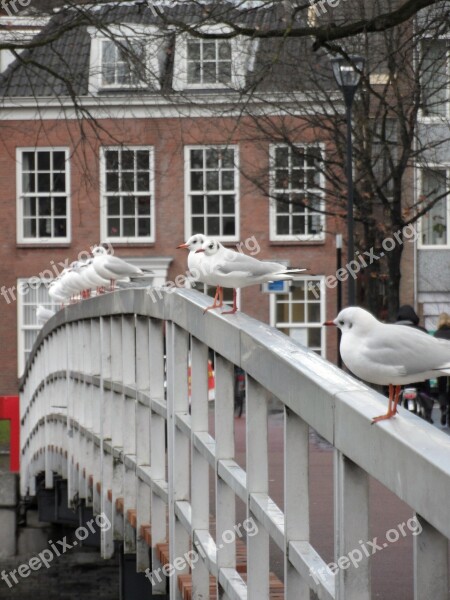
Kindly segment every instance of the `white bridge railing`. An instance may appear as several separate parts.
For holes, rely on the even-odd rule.
[[[271,539],[284,553],[284,596],[287,600],[309,598],[311,588],[320,599],[365,600],[371,598],[370,559],[364,556],[357,569],[340,569],[334,576],[309,542],[309,426],[335,447],[335,560],[369,539],[368,477],[372,475],[416,511],[423,530],[414,540],[414,584],[416,600],[448,600],[448,558],[450,479],[450,438],[407,412],[388,423],[371,426],[371,418],[385,409],[386,400],[324,360],[273,329],[242,314],[226,316],[202,312],[208,300],[197,292],[181,290],[149,296],[143,288],[112,293],[62,310],[42,329],[32,352],[21,385],[21,492],[35,495],[37,474],[45,472],[46,487],[52,487],[55,472],[68,479],[69,501],[83,499],[97,513],[105,512],[114,526],[102,532],[102,556],[113,554],[113,539],[124,539],[125,552],[137,554],[137,571],[160,566],[157,545],[168,541],[171,564],[195,547],[200,557],[192,572],[193,599],[210,598],[210,576],[214,576],[218,598],[260,600],[269,599],[269,543]],[[280,508],[270,499],[268,484],[268,400],[273,395],[284,405],[284,507]],[[258,533],[246,539],[247,576],[236,570],[236,543],[219,544],[223,534],[236,526],[236,496],[247,505],[247,515],[258,525]],[[234,427],[234,365],[246,372],[246,470],[236,463]],[[215,352],[215,435],[209,434],[208,351]],[[170,577],[170,599],[182,598],[174,575]],[[153,593],[164,592],[166,581],[155,578]],[[215,507],[210,505],[208,489],[215,485]],[[189,572],[189,565],[178,562],[176,573]],[[191,365],[191,407],[186,372]],[[150,564],[146,532],[150,531],[152,554]],[[215,515],[215,526],[210,528],[210,513]],[[314,579],[310,571],[322,573]]]

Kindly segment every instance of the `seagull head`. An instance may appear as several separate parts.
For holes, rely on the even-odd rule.
[[[200,249],[207,240],[206,236],[202,234],[195,234],[189,238],[186,242],[177,246],[177,249],[187,248],[191,252],[195,252]]]
[[[196,251],[197,253],[201,252],[205,252],[206,256],[211,256],[215,254],[220,250],[221,246],[221,245],[218,241],[209,239],[205,241],[201,248]]]
[[[340,312],[334,320],[325,322],[324,325],[332,326],[333,325],[339,328],[343,334],[351,330],[354,333],[362,333],[372,328],[378,322],[376,318],[367,311],[359,307],[349,307],[340,311]]]
[[[102,246],[95,246],[92,248],[92,252],[91,252],[94,257],[97,256],[107,254],[107,249]]]

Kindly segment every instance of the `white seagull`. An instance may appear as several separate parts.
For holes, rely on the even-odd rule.
[[[189,238],[186,242],[177,246],[177,249],[188,249],[189,251],[187,262],[188,264],[188,268],[191,274],[191,279],[196,282],[206,283],[213,286],[218,285],[209,277],[208,266],[206,256],[203,252],[199,253],[205,243],[211,242],[213,238],[208,238],[203,234],[195,234]],[[214,307],[216,306],[219,294],[219,287],[217,286],[214,298]]]
[[[367,311],[359,307],[349,307],[342,310],[334,321],[327,321],[324,325],[336,325],[342,332],[340,347],[341,356],[348,369],[358,377],[370,383],[381,385],[389,385],[389,401],[387,413],[373,419],[373,423],[390,418],[396,414],[400,391],[402,385],[450,374],[450,342],[435,338],[419,330],[407,326],[395,324],[383,324]]]
[[[203,264],[206,283],[218,286],[218,290],[213,304],[204,311],[223,307],[223,287],[233,288],[233,308],[229,311],[225,311],[221,314],[233,314],[238,310],[236,301],[237,297],[236,289],[274,281],[293,280],[293,275],[306,271],[308,269],[288,269],[285,265],[274,262],[265,262],[239,252],[227,249],[216,240],[206,240],[201,249],[197,250],[196,253],[205,253],[206,259]],[[219,296],[219,304],[215,301]]]
[[[44,306],[40,305],[39,304],[36,308],[36,315],[38,323],[38,324],[43,325],[55,314],[53,310],[45,308]]]
[[[143,276],[149,274],[149,272],[145,273],[138,267],[135,266],[118,257],[108,254],[107,250],[101,246],[97,246],[93,248],[92,253],[94,258],[92,264],[97,274],[102,278],[110,280],[111,284],[111,288],[114,288],[114,282],[118,280],[122,280],[133,277]]]

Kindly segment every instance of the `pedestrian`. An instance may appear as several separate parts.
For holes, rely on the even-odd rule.
[[[443,376],[438,378],[438,399],[441,412],[441,425],[445,426],[450,424],[450,394],[449,377]],[[436,331],[434,335],[437,338],[448,340],[450,341],[450,315],[445,312],[440,314]]]
[[[430,385],[428,379],[427,381],[419,382],[412,384],[417,390],[417,394],[421,410],[419,414],[421,413],[424,419],[431,423],[433,423],[432,417],[431,417],[434,401],[430,393]],[[397,316],[396,324],[409,326],[422,331],[428,333],[424,327],[419,324],[419,318],[413,307],[410,305],[405,304],[400,307]],[[416,351],[420,352],[419,347]]]

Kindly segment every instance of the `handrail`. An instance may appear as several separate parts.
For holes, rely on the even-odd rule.
[[[262,599],[268,595],[266,565],[269,536],[286,552],[285,587],[286,598],[297,597],[292,590],[302,586],[313,589],[321,598],[370,598],[370,561],[363,560],[355,576],[341,568],[335,576],[328,572],[316,582],[309,573],[324,563],[309,543],[308,488],[308,427],[312,427],[335,448],[335,531],[337,559],[369,537],[367,496],[368,475],[378,480],[417,512],[423,531],[420,538],[431,544],[435,555],[443,556],[450,531],[446,499],[450,497],[450,437],[402,409],[398,418],[372,426],[371,419],[385,407],[385,398],[278,331],[243,314],[223,315],[203,312],[208,298],[191,290],[150,291],[143,289],[129,289],[79,303],[59,311],[42,329],[31,352],[21,382],[24,468],[22,478],[32,477],[43,464],[29,452],[35,450],[37,437],[47,453],[40,420],[43,403],[48,418],[59,412],[56,438],[65,445],[64,430],[76,423],[80,431],[95,430],[104,441],[112,437],[111,447],[124,447],[136,471],[144,458],[135,440],[130,445],[111,420],[110,431],[103,431],[101,409],[108,410],[108,404],[118,405],[135,436],[148,436],[148,456],[152,458],[147,481],[139,480],[145,497],[161,510],[155,499],[148,498],[147,483],[160,500],[166,493],[169,503],[169,544],[172,558],[187,550],[192,539],[198,548],[205,546],[201,569],[192,573],[207,594],[204,573],[211,568],[229,597],[242,598],[244,587],[249,598]],[[262,528],[256,539],[248,539],[248,583],[236,585],[232,549],[218,549],[215,562],[207,551],[209,505],[196,491],[188,472],[205,486],[210,466],[216,469],[218,533],[233,522],[234,512],[225,505],[234,501],[235,494],[248,504],[248,512]],[[283,402],[285,413],[285,506],[283,510],[274,505],[267,493],[267,404],[271,394]],[[234,443],[232,439],[232,365],[242,367],[247,377],[247,471],[242,470],[234,461]],[[207,349],[216,352],[216,396],[215,417],[221,425],[214,439],[207,432]],[[435,577],[437,567],[424,570],[426,550],[415,539],[415,585],[418,599],[422,588]],[[52,411],[47,397],[54,385],[67,391],[68,404],[66,425],[60,421],[65,410]],[[86,404],[81,413],[70,398],[81,389],[98,400],[98,412],[90,414]],[[168,424],[168,481],[164,487],[165,469],[155,450],[161,451],[161,428]],[[131,411],[139,410],[153,419],[150,430],[134,431]],[[192,361],[192,407],[189,415],[186,367]],[[447,566],[439,576],[440,586],[433,597],[441,598],[448,578]],[[138,492],[127,501],[139,509],[142,503]],[[164,370],[162,323],[165,323],[166,376]],[[103,468],[102,481],[112,477],[112,467]],[[91,467],[98,468],[97,458],[93,455]],[[83,344],[83,356],[73,344]],[[43,395],[40,411],[32,414]],[[131,478],[130,469],[125,468],[124,478]],[[167,402],[163,386],[164,376],[167,383]],[[445,558],[436,562],[442,571]],[[124,492],[119,487],[111,497]],[[158,352],[150,352],[153,342]],[[82,444],[87,434],[80,433]]]

